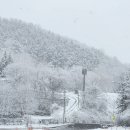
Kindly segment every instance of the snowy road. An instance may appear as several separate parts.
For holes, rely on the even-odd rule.
[[[66,95],[66,99],[70,100],[68,102],[68,106],[67,104],[66,109],[65,116],[67,117],[71,117],[72,114],[76,111],[78,111],[78,95],[73,93],[74,92],[67,92]],[[58,110],[53,113],[52,116],[54,118],[60,118],[60,120],[63,116],[63,108],[62,108]]]
[[[78,95],[75,94],[71,92],[72,93],[67,93],[66,95],[69,100],[69,102],[66,108],[66,115],[67,117],[72,115],[73,113],[74,112],[78,110]]]

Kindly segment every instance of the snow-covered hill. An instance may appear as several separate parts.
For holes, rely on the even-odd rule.
[[[113,81],[116,77],[126,69],[126,66],[121,63],[115,58],[111,58],[107,56],[101,51],[97,49],[89,47],[85,45],[81,45],[80,42],[60,36],[51,32],[45,30],[41,28],[36,25],[25,23],[21,21],[15,20],[9,20],[0,18],[0,23],[0,68],[1,74],[0,81],[2,85],[0,87],[0,117],[21,117],[26,114],[43,115],[50,115],[52,112],[52,108],[54,104],[61,107],[63,106],[63,102],[62,97],[57,96],[56,93],[62,93],[64,89],[69,91],[73,91],[77,90],[81,91],[83,86],[82,81],[82,68],[86,67],[88,71],[86,78],[86,95],[88,95],[86,101],[89,105],[88,109],[94,106],[94,108],[87,112],[88,117],[93,114],[99,114],[97,118],[107,113],[103,111],[106,107],[105,102],[108,99],[102,100],[96,99],[97,93],[109,92],[113,92],[116,88]],[[67,112],[68,116],[73,110],[77,109],[77,101],[74,96],[69,94],[67,98],[74,98],[69,103],[74,104],[71,108],[69,104]],[[9,56],[12,60],[12,62],[8,63]],[[7,79],[3,82],[1,79],[3,78]],[[96,112],[96,110],[100,110],[100,112]],[[103,108],[101,109],[102,104]],[[90,117],[93,119],[93,116]],[[81,115],[85,113],[83,112]],[[92,103],[89,102],[92,101]]]

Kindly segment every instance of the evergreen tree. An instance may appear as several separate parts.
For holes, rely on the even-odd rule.
[[[13,62],[11,55],[7,55],[6,50],[5,52],[2,58],[1,57],[0,66],[0,76],[2,77],[6,76],[4,74],[4,70],[8,65],[9,64]]]
[[[128,107],[130,104],[129,100],[130,92],[129,94],[130,90],[130,70],[128,70],[128,71],[120,76],[119,87],[119,96],[120,94],[118,101],[118,112],[121,113],[130,108]]]

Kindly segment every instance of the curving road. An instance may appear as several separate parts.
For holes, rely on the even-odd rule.
[[[67,105],[66,108],[65,116],[66,118],[71,117],[74,112],[77,111],[78,111],[78,95],[73,93],[74,92],[67,92],[66,95],[66,99],[68,99],[69,100]],[[52,115],[53,118],[58,119],[62,119],[63,117],[63,108],[62,106],[59,110],[55,111]]]
[[[78,110],[78,95],[71,92],[70,92],[66,94],[66,96],[69,100],[69,102],[67,106],[66,107],[66,117],[71,116],[74,112]]]

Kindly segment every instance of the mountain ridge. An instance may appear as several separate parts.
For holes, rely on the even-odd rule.
[[[91,47],[89,47],[86,45],[81,45],[80,42],[66,38],[60,36],[49,31],[44,30],[39,27],[32,24],[28,24],[21,21],[15,20],[0,19],[0,31],[1,29],[0,36],[0,41],[1,47],[8,46],[9,43],[13,43],[11,44],[16,47],[20,52],[20,47],[25,49],[23,49],[23,50],[28,53],[37,60],[40,61],[50,63],[55,66],[62,67],[66,66],[70,67],[74,65],[87,66],[87,68],[91,70],[92,69],[96,67],[99,63],[101,59],[106,58],[108,57],[99,50]]]

